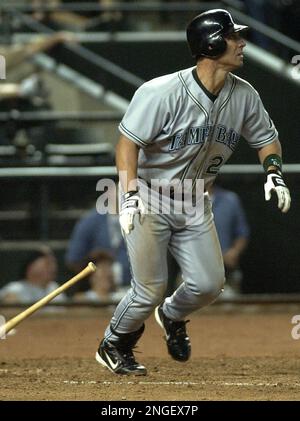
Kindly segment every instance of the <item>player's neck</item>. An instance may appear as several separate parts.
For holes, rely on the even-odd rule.
[[[215,61],[209,60],[205,60],[197,62],[197,74],[201,82],[209,92],[210,92],[214,95],[218,95],[218,94],[225,84],[226,78],[229,72],[223,69],[220,69]]]

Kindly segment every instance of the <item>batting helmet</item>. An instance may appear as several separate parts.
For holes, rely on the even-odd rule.
[[[191,21],[187,27],[187,39],[193,57],[201,56],[208,57],[216,57],[222,55],[226,50],[227,46],[225,36],[230,34],[248,29],[248,27],[243,25],[238,25],[234,23],[231,15],[228,11],[221,9],[212,9],[197,16]]]

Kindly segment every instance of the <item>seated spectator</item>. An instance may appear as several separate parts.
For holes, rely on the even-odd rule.
[[[5,303],[34,303],[59,287],[56,281],[57,273],[57,262],[53,253],[49,249],[33,251],[26,260],[23,265],[20,272],[20,280],[9,283],[0,290],[0,302]],[[66,300],[66,296],[62,293],[53,300],[55,302],[62,302]]]
[[[2,122],[0,130],[0,145],[14,145],[15,149],[15,157],[18,162],[34,163],[41,161],[41,154],[44,150],[48,134],[51,133],[55,124],[52,122],[19,121],[18,119],[9,118],[4,122]],[[5,83],[0,86],[0,112],[8,112],[12,113],[28,111],[50,111],[52,107],[49,101],[49,94],[39,73],[34,73],[18,83]]]
[[[84,267],[85,261],[85,257],[97,249],[101,249],[111,253],[115,260],[114,267],[119,273],[116,280],[119,285],[129,285],[131,280],[131,275],[126,246],[122,237],[118,218],[118,214],[99,214],[96,210],[92,210],[88,214],[83,216],[76,224],[73,230],[66,255],[66,264],[69,269],[74,272],[78,272]]]
[[[250,232],[245,213],[240,200],[237,194],[231,191],[226,190],[216,185],[209,189],[209,194],[212,202],[212,206],[214,215],[214,219],[222,250],[225,269],[226,279],[225,290],[223,296],[229,295],[230,293],[239,292],[242,275],[239,267],[241,256],[247,246]]]
[[[96,265],[97,269],[95,272],[90,275],[89,280],[90,289],[84,292],[80,292],[74,295],[74,301],[103,302],[111,301],[117,304],[124,296],[127,288],[118,288],[116,283],[115,274],[113,269],[114,257],[105,251],[98,250],[91,254],[87,260],[92,261]]]
[[[1,54],[5,57],[6,67],[6,81],[1,81],[0,88],[0,111],[13,113],[28,111],[46,111],[52,108],[49,100],[49,94],[38,71],[29,70],[25,67],[25,74],[19,70],[24,67],[22,65],[35,54],[47,51],[58,44],[69,41],[73,41],[74,37],[66,32],[59,32],[52,35],[37,36],[31,41],[24,43],[19,43],[0,45]],[[33,122],[22,122],[17,119],[9,119],[1,124],[0,133],[0,141],[1,145],[7,145],[14,144],[18,149],[19,145],[15,140],[20,131],[25,130],[28,138],[25,147],[21,146],[22,152],[22,156],[25,155],[23,150],[28,144],[33,142],[36,149],[43,150],[45,136],[51,127],[49,123]],[[15,71],[18,73],[16,76]]]
[[[36,54],[47,51],[59,44],[65,42],[70,41],[74,41],[74,37],[69,33],[61,31],[50,35],[39,35],[33,38],[31,41],[24,43],[2,44],[0,47],[1,53],[5,58],[6,64],[6,72],[8,78],[11,71],[16,68]],[[1,89],[5,83],[1,83]]]
[[[74,0],[48,0],[47,4],[52,7],[46,12],[43,6],[44,4],[44,0],[32,0],[32,6],[34,7],[34,11],[31,15],[32,17],[45,25],[53,29],[58,30],[64,29],[72,31],[86,31],[90,30],[95,32],[100,31],[111,31],[123,29],[123,15],[121,11],[117,10],[108,10],[117,2],[114,0],[88,0],[90,5],[94,4],[96,10],[89,10],[84,8],[84,2],[82,2],[83,6],[81,9],[72,11],[71,7],[69,10],[59,10],[60,6],[70,3],[75,4]],[[97,10],[97,5],[109,8],[106,10]]]

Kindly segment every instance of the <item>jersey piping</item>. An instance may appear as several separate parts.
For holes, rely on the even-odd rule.
[[[212,102],[213,102],[217,99],[218,95],[215,95],[213,94],[209,91],[206,88],[202,83],[198,76],[196,69],[195,67],[192,71],[192,76],[193,74],[194,79],[201,89]]]
[[[143,146],[144,147],[146,147],[148,144],[141,139],[126,128],[123,123],[120,123],[119,128],[123,133],[124,134],[128,135],[130,139],[135,141],[137,143]]]
[[[268,138],[259,142],[253,143],[250,144],[250,147],[255,148],[259,148],[263,146],[265,144],[269,143],[269,142],[277,137],[277,134],[275,133],[273,134]]]
[[[234,89],[236,85],[236,80],[237,79],[233,78],[231,87],[229,93],[227,97],[221,105],[219,109],[218,114],[222,111],[222,109],[226,106],[230,99],[232,95]]]
[[[181,73],[179,73],[178,76],[182,84],[188,95],[202,111],[205,116],[205,124],[207,124],[208,118],[209,118],[208,113],[198,100],[195,98],[188,88],[183,78]],[[190,167],[193,163],[199,154],[202,148],[199,148],[199,150],[195,156],[193,158],[187,165],[183,171],[182,175],[180,178],[181,183],[184,179]]]
[[[233,76],[232,83],[228,96],[226,97],[224,101],[221,105],[218,111],[218,114],[215,120],[215,126],[221,111],[225,108],[229,101],[231,97],[233,92],[236,85],[236,80]],[[210,149],[210,145],[209,145],[201,163],[198,168],[195,175],[192,186],[194,187],[197,179],[198,179],[200,174],[203,170],[203,169],[207,156],[209,156]],[[214,131],[212,131],[211,136],[212,137],[214,133]]]
[[[178,76],[186,91],[188,95],[196,104],[202,111],[207,119],[208,117],[208,113],[199,101],[196,99],[187,86],[186,83],[183,78],[181,73],[179,73]]]

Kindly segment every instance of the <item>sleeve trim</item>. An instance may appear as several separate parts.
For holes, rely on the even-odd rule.
[[[274,133],[268,138],[264,140],[258,142],[252,143],[248,142],[249,146],[252,148],[259,148],[265,145],[273,142],[277,137],[278,136],[277,133]]]
[[[119,128],[120,132],[127,136],[128,138],[136,143],[141,146],[144,147],[148,146],[148,143],[147,143],[134,134],[130,131],[121,123],[120,122]]]

